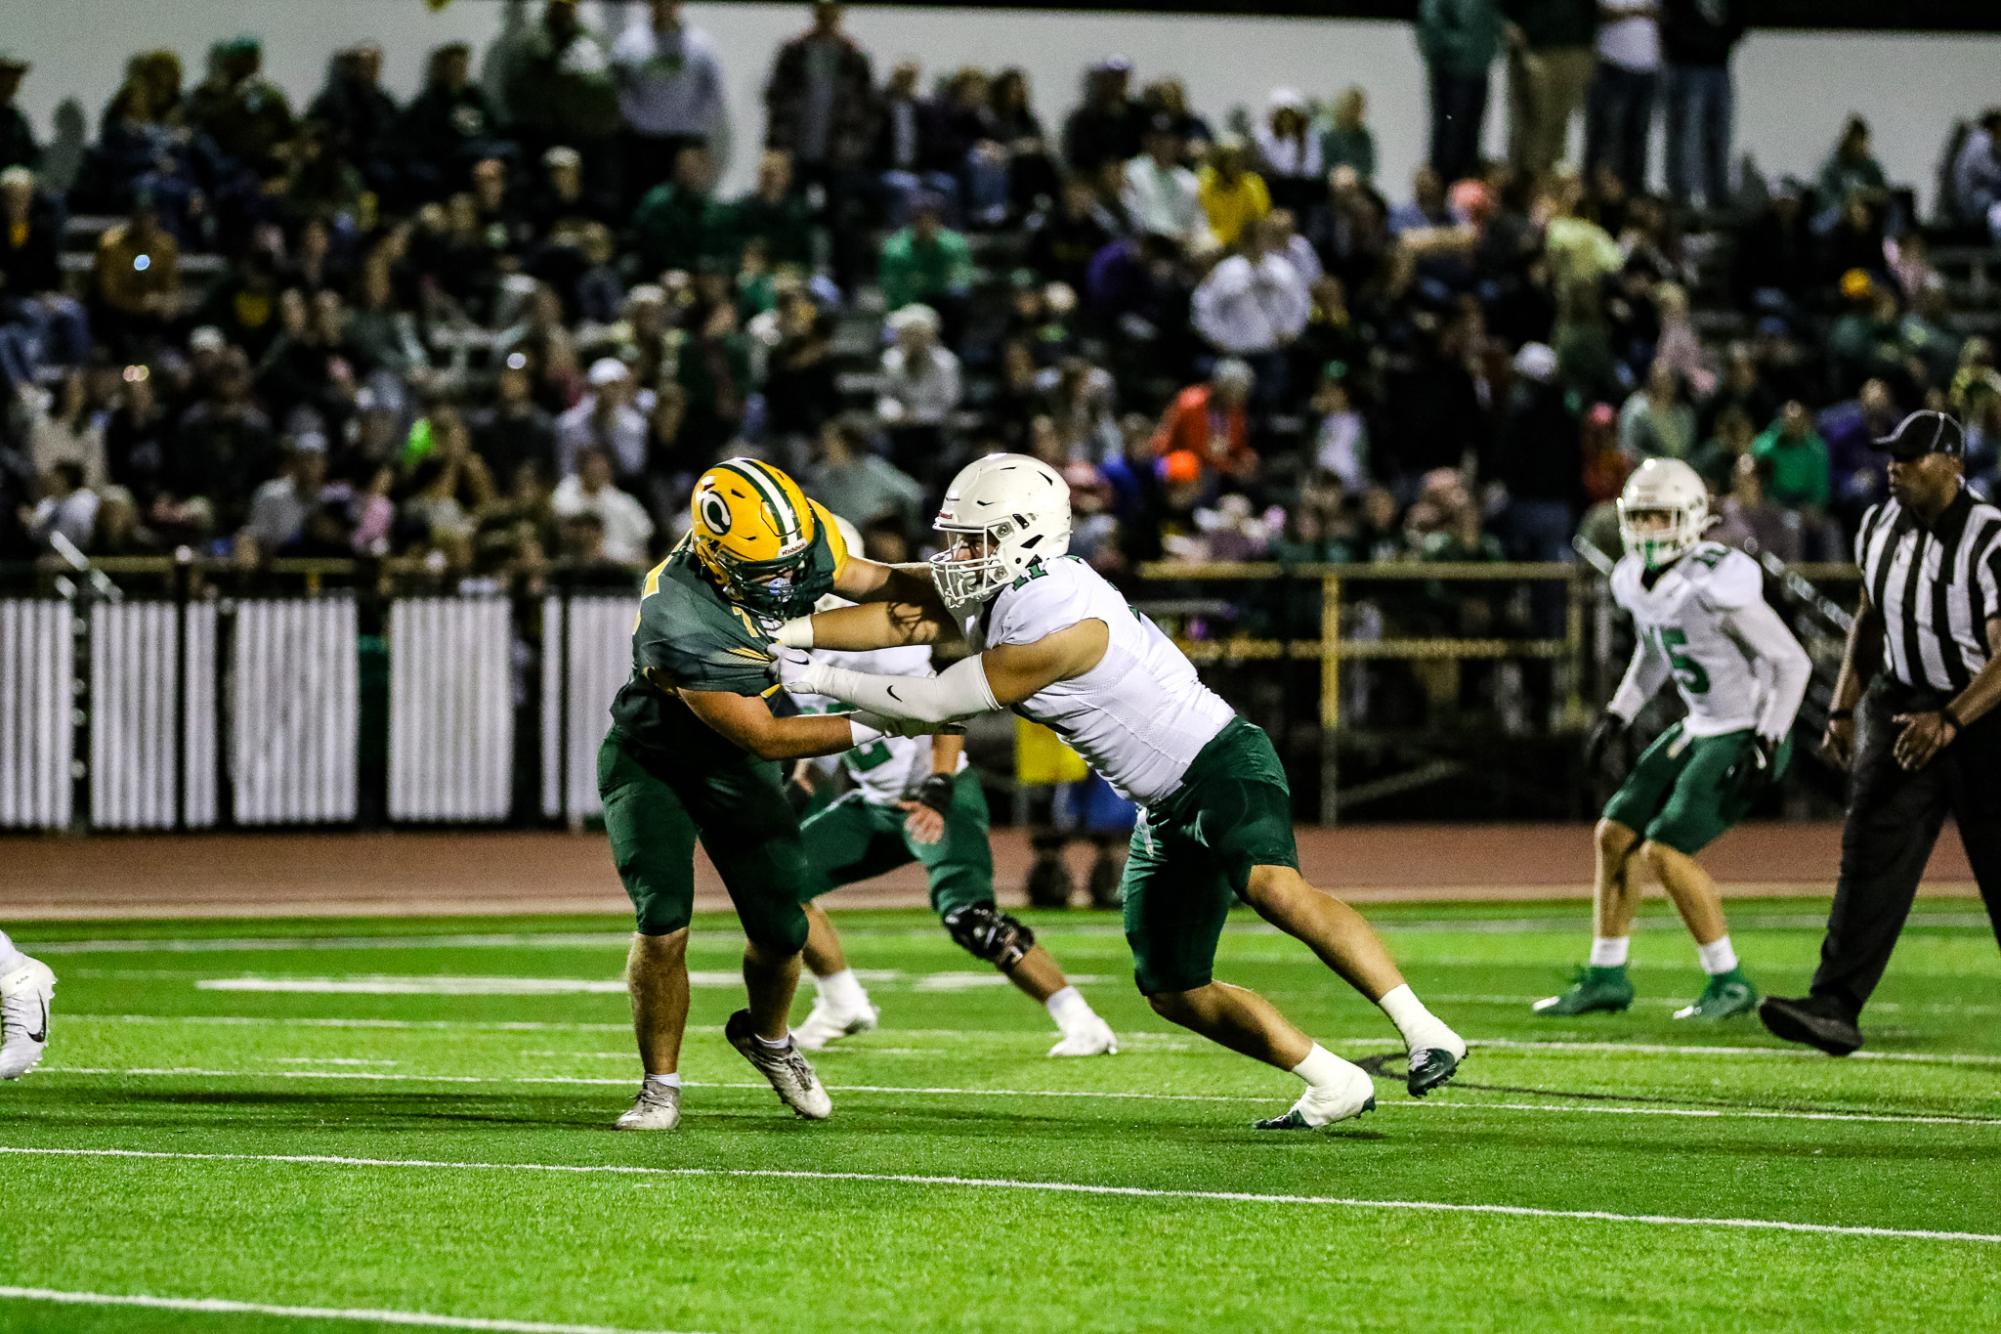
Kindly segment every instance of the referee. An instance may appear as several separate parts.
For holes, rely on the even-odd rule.
[[[1827,755],[1852,773],[1840,872],[1820,961],[1807,998],[1764,1000],[1760,1016],[1773,1035],[1843,1056],[1863,1045],[1858,1016],[1882,977],[1947,811],[1951,810],[1988,912],[2001,938],[2001,713],[1992,712],[2001,700],[2001,510],[1974,495],[1963,482],[1964,433],[1958,421],[1937,411],[1910,414],[1874,447],[1888,453],[1889,499],[1867,511],[1855,546],[1864,586],[1846,645],[1824,740]]]

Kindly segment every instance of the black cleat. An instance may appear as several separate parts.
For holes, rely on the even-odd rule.
[[[1772,1034],[1784,1040],[1812,1046],[1833,1056],[1846,1056],[1863,1046],[1863,1037],[1857,1024],[1828,1001],[1813,997],[1798,999],[1768,997],[1758,1006],[1760,1019]]]
[[[1448,1083],[1455,1075],[1463,1058],[1445,1047],[1431,1047],[1412,1053],[1407,1078],[1407,1090],[1410,1096],[1423,1097],[1431,1091]]]

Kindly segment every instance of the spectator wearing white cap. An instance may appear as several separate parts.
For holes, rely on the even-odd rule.
[[[887,322],[896,342],[881,355],[883,382],[876,409],[889,438],[891,456],[902,470],[927,481],[933,479],[942,460],[945,428],[964,396],[959,358],[939,340],[940,321],[937,313],[925,305],[911,305],[894,312]]]
[[[1325,170],[1321,136],[1314,132],[1306,100],[1296,89],[1281,86],[1269,95],[1264,122],[1252,134],[1264,177],[1275,206],[1296,209],[1309,206],[1325,194]]]
[[[615,357],[604,357],[591,364],[588,373],[589,393],[556,420],[558,470],[565,478],[576,472],[581,451],[593,447],[605,450],[619,478],[637,478],[645,472],[647,428],[645,413],[636,403],[637,396],[629,367]]]

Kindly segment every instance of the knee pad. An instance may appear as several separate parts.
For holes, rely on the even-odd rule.
[[[1032,930],[1009,915],[998,911],[990,905],[981,904],[954,909],[943,916],[943,923],[954,941],[973,955],[1006,970],[1012,969],[1034,945],[1035,938]]]

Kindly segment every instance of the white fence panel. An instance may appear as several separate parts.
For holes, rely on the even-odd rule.
[[[240,602],[232,650],[231,751],[235,818],[239,824],[336,823],[354,820],[358,801],[358,629],[355,603],[346,597]]]
[[[200,601],[187,606],[187,681],[185,705],[177,720],[175,711],[180,695],[182,609],[172,603],[153,601],[98,603],[91,608],[90,824],[99,829],[173,827],[179,818],[180,784],[186,784],[187,824],[201,828],[215,824],[215,607]]]
[[[415,598],[394,603],[389,621],[390,709],[388,814],[395,820],[503,821],[510,813],[514,735],[511,606],[499,598]]]
[[[75,723],[75,653],[71,609],[65,601],[0,599],[0,828],[63,828],[71,823],[73,802],[72,769]]]
[[[545,599],[542,695],[543,804],[546,816],[578,821],[601,813],[596,774],[597,753],[609,723],[608,710],[614,696],[631,673],[633,621],[637,602],[630,596],[572,597],[567,622],[562,598]]]

